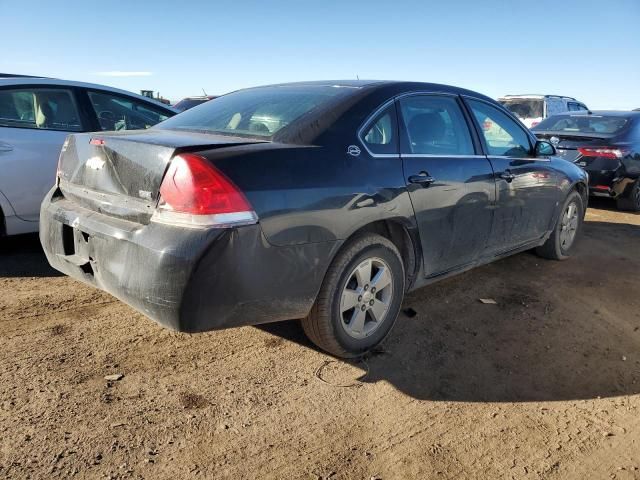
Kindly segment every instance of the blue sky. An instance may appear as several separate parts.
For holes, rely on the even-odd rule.
[[[494,97],[511,93],[551,93],[575,96],[592,108],[628,109],[640,107],[640,0],[540,0],[352,1],[188,1],[20,1],[0,0],[0,19],[3,35],[0,72],[34,74],[106,84],[134,91],[147,87],[173,100],[202,93],[219,94],[243,87],[279,82],[318,79],[370,78],[427,81],[459,85]]]

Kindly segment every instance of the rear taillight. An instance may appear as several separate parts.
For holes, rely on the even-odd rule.
[[[223,227],[252,224],[257,223],[257,216],[243,194],[236,185],[204,158],[193,154],[180,154],[173,158],[165,175],[160,188],[160,199],[152,220],[157,222],[196,227]]]
[[[62,169],[62,159],[68,147],[69,143],[69,137],[67,137],[64,141],[59,156],[56,171],[56,185],[60,184],[59,183],[59,179],[63,177],[64,175]]]
[[[623,149],[611,147],[581,147],[577,149],[581,155],[585,157],[599,157],[613,159],[618,159],[623,157],[629,152]]]

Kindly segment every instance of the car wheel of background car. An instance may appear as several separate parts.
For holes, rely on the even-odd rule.
[[[627,195],[623,197],[619,197],[616,201],[617,208],[621,210],[632,211],[636,212],[640,210],[640,178],[633,183],[632,187],[631,185],[630,191]]]
[[[557,223],[552,233],[545,243],[536,249],[536,253],[542,257],[557,260],[563,260],[568,258],[571,254],[577,242],[578,237],[581,231],[584,215],[584,205],[582,197],[578,192],[574,190],[569,194],[564,203]]]
[[[390,331],[397,318],[404,294],[405,284],[405,274],[402,260],[397,248],[391,241],[379,235],[368,233],[356,237],[337,255],[329,269],[315,303],[308,317],[302,320],[303,329],[312,342],[324,350],[338,357],[350,358],[360,356],[381,342]]]

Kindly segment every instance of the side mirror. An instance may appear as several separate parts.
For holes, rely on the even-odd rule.
[[[536,141],[535,150],[535,157],[544,157],[556,155],[557,152],[555,147],[550,142],[542,140]]]

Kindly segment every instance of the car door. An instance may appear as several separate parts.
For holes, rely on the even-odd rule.
[[[0,190],[8,200],[12,207],[16,216],[25,221],[38,222],[40,205],[48,190],[54,185],[58,158],[66,136],[70,133],[83,131],[83,125],[72,90],[63,88],[45,86],[39,87],[23,86],[12,86],[0,90],[0,166],[2,173],[0,177]]]
[[[496,208],[493,220],[492,236],[488,248],[488,253],[499,253],[509,251],[540,239],[549,231],[559,197],[558,186],[561,180],[558,172],[552,169],[549,158],[537,158],[534,154],[534,140],[518,122],[501,109],[482,100],[467,98],[465,100],[475,121],[475,126],[479,133],[489,160],[495,173],[496,197]]]
[[[495,194],[494,177],[490,162],[480,151],[475,132],[469,128],[468,119],[457,96],[449,95],[416,94],[402,97],[397,100],[401,133],[401,154],[406,182],[418,224],[422,247],[425,277],[431,277],[472,264],[484,253],[492,227],[493,205]]]
[[[172,111],[151,102],[105,90],[89,89],[84,92],[85,96],[84,100],[89,105],[88,109],[96,116],[96,129],[104,131],[137,130],[149,128],[173,115]]]

